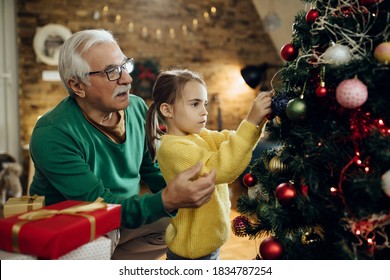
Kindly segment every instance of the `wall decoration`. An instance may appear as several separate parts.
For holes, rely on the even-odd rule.
[[[44,63],[48,65],[54,66],[58,65],[58,60],[59,52],[60,48],[67,38],[68,39],[73,33],[66,27],[62,25],[56,24],[48,24],[42,27],[38,27],[35,35],[33,41],[33,47],[37,57],[37,61]]]
[[[133,71],[131,75],[133,79],[132,88],[132,93],[141,97],[144,99],[151,99],[153,86],[159,72],[158,64],[152,60],[146,60],[141,62],[135,62],[135,66]]]

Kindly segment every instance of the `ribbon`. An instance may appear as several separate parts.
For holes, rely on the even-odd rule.
[[[14,251],[20,253],[19,242],[18,237],[21,229],[24,224],[34,221],[53,217],[53,216],[65,214],[66,215],[70,215],[81,216],[89,220],[90,226],[90,241],[95,240],[96,224],[96,220],[94,216],[86,214],[80,212],[88,212],[106,208],[107,207],[102,198],[98,198],[97,200],[91,203],[78,205],[67,208],[61,210],[49,209],[41,209],[36,211],[28,212],[17,217],[22,220],[14,224],[12,228],[12,233],[11,237],[12,241],[12,246]]]
[[[23,196],[19,198],[21,202],[22,201],[27,201],[27,211],[32,211],[33,209],[33,204],[35,200],[39,198],[39,196],[38,195],[35,195],[31,196]]]

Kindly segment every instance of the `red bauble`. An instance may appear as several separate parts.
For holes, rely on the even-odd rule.
[[[359,3],[364,6],[370,6],[377,3],[380,3],[384,0],[359,0]]]
[[[243,182],[245,186],[250,187],[254,186],[256,183],[256,178],[250,173],[246,173],[248,174],[245,174],[243,178]]]
[[[311,24],[315,22],[315,21],[319,16],[319,11],[316,9],[312,9],[308,11],[305,18],[307,23]]]
[[[289,203],[290,201],[296,197],[296,191],[294,185],[290,183],[282,183],[278,185],[275,192],[275,195],[278,200],[280,204],[285,205]]]
[[[260,245],[260,251],[261,257],[265,260],[274,260],[281,259],[281,258],[283,254],[283,248],[281,244],[273,237],[269,237],[264,239]]]
[[[315,92],[318,97],[323,97],[327,95],[327,88],[325,86],[321,85],[319,86],[318,86]]]
[[[298,51],[294,46],[293,44],[289,43],[282,46],[280,53],[282,58],[287,61],[292,61],[296,59],[298,55]]]

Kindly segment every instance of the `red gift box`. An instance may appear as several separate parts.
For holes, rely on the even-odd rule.
[[[34,255],[42,259],[56,259],[69,252],[111,231],[120,227],[121,221],[121,205],[117,204],[106,204],[102,202],[97,202],[89,203],[78,201],[69,200],[63,202],[51,205],[42,209],[25,213],[0,220],[0,249],[11,252],[24,253],[22,254]]]

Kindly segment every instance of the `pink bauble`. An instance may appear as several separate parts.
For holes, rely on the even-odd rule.
[[[345,108],[352,109],[357,108],[364,104],[367,99],[368,95],[368,91],[366,85],[356,78],[342,81],[336,88],[336,97],[337,101],[341,106]]]

